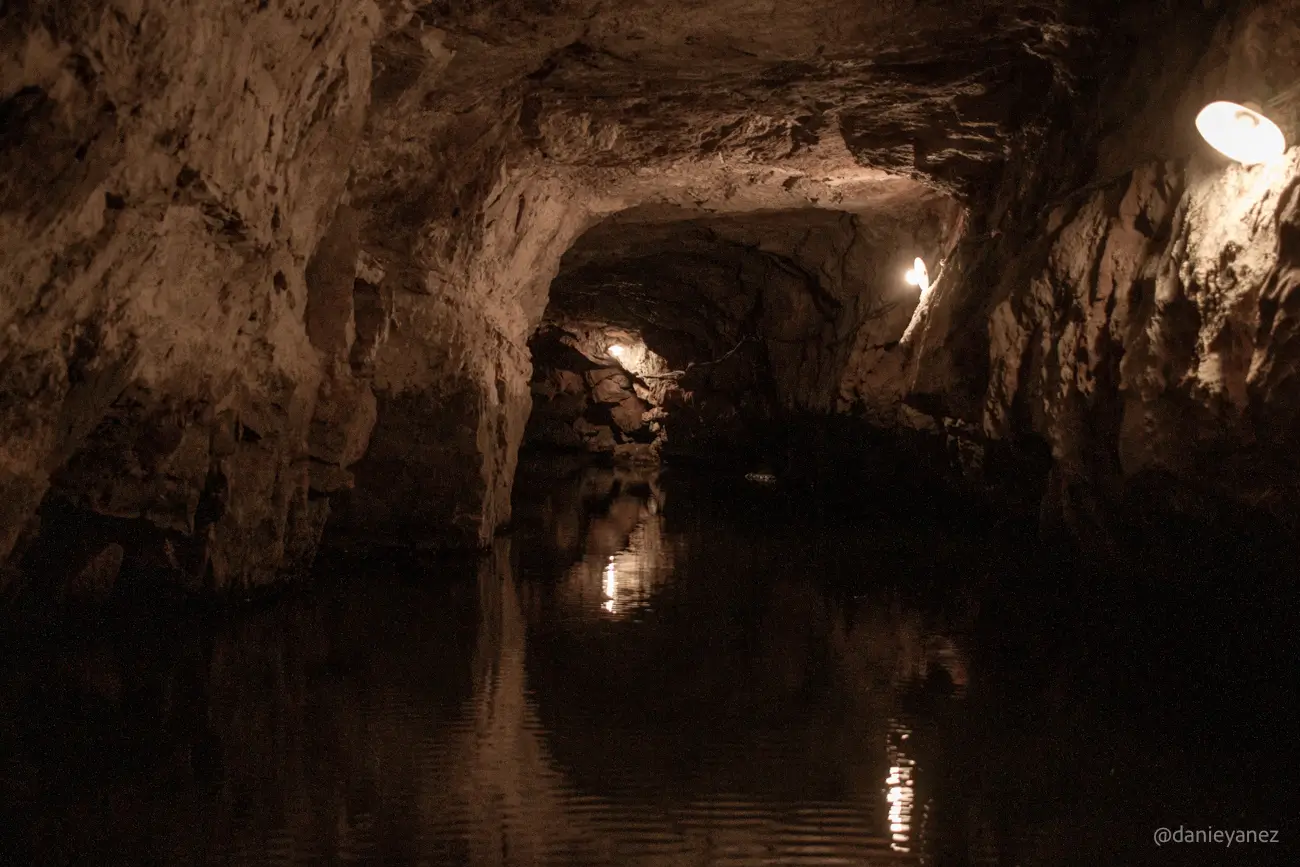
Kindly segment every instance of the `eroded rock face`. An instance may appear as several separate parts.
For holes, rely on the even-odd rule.
[[[1247,500],[1276,501],[1295,407],[1288,347],[1293,163],[1267,170],[1222,169],[1198,155],[1188,113],[1227,85],[1294,80],[1294,3],[1277,0],[1246,16],[1134,3],[863,4],[821,0],[771,11],[742,0],[684,8],[658,0],[627,4],[322,0],[9,4],[0,32],[0,283],[0,553],[50,562],[39,546],[71,514],[98,527],[91,572],[69,565],[68,586],[102,588],[119,544],[122,576],[147,565],[196,590],[252,587],[307,567],[325,523],[365,539],[479,547],[510,517],[510,486],[532,403],[529,342],[556,295],[587,280],[694,281],[720,312],[702,319],[712,334],[672,323],[661,353],[671,368],[717,359],[750,334],[754,353],[680,386],[703,431],[750,411],[714,397],[750,393],[771,410],[864,416],[881,425],[932,425],[974,449],[1031,435],[1050,442],[1060,479],[1104,493],[1110,483],[1154,467],[1225,490],[1254,471]],[[871,315],[911,244],[948,264],[923,310]],[[615,404],[620,432],[636,435],[634,400],[654,406],[634,385]],[[624,309],[652,346],[671,292],[651,316]]]
[[[527,340],[541,319],[562,254],[585,230],[612,214],[648,204],[719,213],[816,208],[909,214],[921,184],[971,202],[996,181],[1002,160],[1050,123],[1040,111],[1049,92],[1074,93],[1075,75],[1111,62],[1146,24],[1142,17],[1107,18],[1107,10],[1060,3],[1027,11],[1006,3],[950,10],[909,2],[871,9],[829,1],[754,17],[743,3],[691,7],[646,2],[614,9],[582,2],[546,7],[506,3],[419,7],[386,13],[387,34],[376,48],[376,82],[368,137],[353,169],[354,203],[367,214],[362,242],[390,276],[395,308],[390,338],[375,358],[379,409],[372,469],[359,472],[355,500],[371,504],[338,519],[368,533],[418,534],[425,517],[406,526],[382,504],[398,490],[412,513],[445,518],[454,499],[463,538],[480,541],[508,516],[509,477],[529,409]],[[456,430],[455,444],[410,444],[407,435],[424,430]],[[390,421],[402,435],[383,446]]]
[[[219,589],[268,582],[314,548],[324,505],[309,494],[307,441],[326,369],[303,321],[317,291],[306,267],[332,224],[369,103],[373,8],[357,2],[233,4],[139,2],[126,4],[8,4],[0,38],[3,179],[0,183],[0,325],[0,557],[10,552],[43,498],[59,498],[89,512],[126,522],[144,521],[171,545],[192,550],[193,579]]]
[[[666,360],[648,347],[638,332],[607,324],[591,326],[576,320],[559,325],[552,323],[543,326],[530,342],[534,365],[532,386],[533,408],[525,435],[526,444],[542,448],[608,453],[622,462],[657,463],[664,443],[663,406],[680,373],[670,371]]]
[[[1084,189],[1056,201],[1044,195],[1041,217],[1014,227],[1021,244],[993,254],[1003,275],[981,307],[953,296],[974,287],[957,283],[935,314],[941,344],[984,347],[986,362],[958,374],[954,356],[921,343],[917,387],[926,397],[942,393],[948,406],[997,441],[1034,433],[1050,445],[1055,463],[1044,506],[1044,518],[1102,546],[1139,531],[1129,525],[1152,508],[1192,527],[1268,518],[1294,530],[1297,514],[1297,453],[1290,293],[1294,290],[1299,165],[1293,149],[1279,163],[1246,168],[1220,157],[1196,138],[1192,118],[1206,101],[1296,80],[1296,3],[1275,3],[1224,22],[1186,66],[1169,66],[1170,45],[1186,35],[1170,34],[1140,55],[1128,80],[1148,85],[1140,92],[1116,81],[1112,102],[1098,108],[1103,116],[1129,115],[1135,122],[1096,145],[1101,161]],[[1295,123],[1295,107],[1282,104],[1270,111],[1285,127]]]
[[[1279,165],[1249,169],[1202,163],[1185,168],[1163,163],[1141,168],[1111,189],[1095,194],[1064,220],[1042,271],[1020,292],[997,307],[990,322],[991,377],[983,419],[988,432],[1003,436],[1018,423],[1031,425],[1052,444],[1062,487],[1055,493],[1069,523],[1104,528],[1132,482],[1156,473],[1263,510],[1293,513],[1297,477],[1294,401],[1287,295],[1293,289],[1294,252],[1283,239],[1296,231],[1298,161],[1292,156]]]

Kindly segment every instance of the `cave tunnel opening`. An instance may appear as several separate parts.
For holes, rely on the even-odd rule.
[[[825,476],[841,475],[846,461],[860,461],[870,446],[844,444],[841,454],[824,438],[819,446],[799,438],[807,430],[827,431],[826,420],[849,411],[879,426],[893,428],[910,413],[901,399],[907,391],[907,353],[903,338],[919,312],[926,289],[906,278],[917,258],[939,269],[959,239],[962,221],[955,201],[919,185],[900,182],[910,192],[847,210],[824,208],[770,209],[718,214],[677,207],[642,206],[618,213],[584,232],[567,252],[551,285],[543,321],[531,337],[533,407],[524,439],[524,450],[571,450],[603,455],[622,463],[690,463],[744,472],[765,479],[811,471],[810,458],[822,461]]]

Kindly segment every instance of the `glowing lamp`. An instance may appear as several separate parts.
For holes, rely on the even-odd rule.
[[[609,347],[608,350],[609,354],[615,357],[620,357],[625,353],[626,349],[622,345],[614,344]]]
[[[922,293],[929,289],[930,283],[927,267],[922,259],[918,257],[914,262],[913,268],[906,272],[904,278],[908,284],[920,287]]]
[[[1253,104],[1239,104],[1227,101],[1216,101],[1204,107],[1196,119],[1196,126],[1202,137],[1214,148],[1229,158],[1247,165],[1269,162],[1281,157],[1287,147],[1284,135],[1275,123],[1260,113],[1258,106]]]

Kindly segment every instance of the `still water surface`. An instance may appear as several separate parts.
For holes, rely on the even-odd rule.
[[[17,863],[51,864],[736,865],[867,865],[1300,864],[1293,754],[1296,674],[1290,602],[1215,588],[1153,593],[1126,583],[1082,590],[1061,564],[1033,563],[987,540],[889,516],[887,508],[856,517],[817,509],[776,488],[665,474],[538,466],[521,473],[516,529],[482,562],[339,560],[334,569],[355,579],[221,623],[134,626],[15,656],[4,667],[4,817]],[[1156,827],[1278,828],[1277,845],[1153,845]]]

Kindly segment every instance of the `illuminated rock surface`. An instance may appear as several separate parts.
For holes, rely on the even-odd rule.
[[[1192,120],[1203,103],[1240,84],[1279,88],[1300,78],[1295,2],[1273,2],[1240,16],[1210,2],[1175,14],[1162,3],[751,3],[452,3],[273,0],[261,3],[137,1],[105,4],[11,2],[0,26],[0,284],[0,549],[7,588],[24,587],[40,563],[42,580],[93,598],[115,584],[111,571],[149,572],[186,591],[241,591],[306,571],[323,533],[439,547],[483,547],[510,518],[510,490],[532,403],[530,338],[545,319],[562,326],[580,314],[640,332],[672,370],[719,359],[752,330],[755,341],[678,393],[613,395],[607,430],[577,431],[581,443],[637,445],[636,408],[696,452],[734,446],[755,424],[826,416],[930,437],[967,480],[985,481],[1038,447],[1053,457],[1043,517],[1085,538],[1111,539],[1116,516],[1137,501],[1208,517],[1244,505],[1289,522],[1295,507],[1297,160],[1251,169],[1228,166],[1197,140]],[[893,299],[913,255],[924,256],[937,283],[923,302]],[[607,285],[641,281],[646,310]],[[699,339],[656,347],[655,330],[691,334]],[[600,303],[587,312],[568,302],[594,290]],[[714,309],[672,307],[706,296]]]

